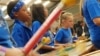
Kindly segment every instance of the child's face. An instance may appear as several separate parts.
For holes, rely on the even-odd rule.
[[[20,20],[24,21],[28,21],[33,20],[31,18],[31,14],[30,14],[25,6],[23,6],[19,11],[15,13],[15,16]]]
[[[69,16],[68,19],[65,19],[65,23],[64,24],[65,27],[72,28],[73,26],[73,16]]]

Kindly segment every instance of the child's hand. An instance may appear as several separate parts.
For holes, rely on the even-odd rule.
[[[22,52],[23,51],[17,48],[10,48],[12,49],[7,49],[5,56],[24,56],[24,53]]]
[[[7,49],[5,56],[25,56],[25,55],[22,50],[23,49],[15,48],[10,48],[12,49]],[[31,50],[27,56],[39,56],[39,54],[35,52],[32,51]]]

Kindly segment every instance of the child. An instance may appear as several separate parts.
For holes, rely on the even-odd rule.
[[[71,29],[69,29],[73,27],[73,15],[71,13],[63,12],[62,11],[61,18],[61,28],[60,28],[55,36],[55,41],[56,45],[62,44],[60,45],[65,46],[67,46],[72,43],[72,36]]]
[[[1,44],[0,49],[0,56],[20,56],[24,55],[23,51],[21,49],[17,48],[11,48],[13,45],[10,39],[10,36],[8,27],[3,17],[3,14],[0,8],[0,46]],[[29,55],[27,56],[39,56],[39,55],[31,51]],[[3,48],[3,46],[4,46],[4,47]],[[9,48],[6,48],[7,47]]]
[[[96,50],[96,49],[100,49],[100,43],[99,45],[100,41],[100,12],[99,14],[100,10],[100,0],[80,0],[81,2],[80,3],[80,7],[81,13],[84,18],[87,25],[89,29],[90,37],[91,40],[93,45],[93,48],[90,48],[87,52],[87,53],[93,51],[93,49]],[[85,51],[83,54],[86,53]]]
[[[82,11],[82,16],[86,17],[85,18],[86,23],[89,29],[90,37],[90,38],[92,42],[96,48],[100,49],[100,45],[97,43],[100,43],[100,12],[99,14],[100,8],[99,9],[100,4],[99,6],[100,1],[98,0],[87,0],[89,1],[85,0],[84,1],[82,0],[81,4],[82,2],[81,6],[82,5],[81,7]],[[84,3],[83,4],[83,2],[84,2]],[[91,9],[92,9],[92,10],[91,11]]]
[[[21,49],[17,48],[10,48],[13,47],[13,45],[10,39],[10,36],[8,27],[3,17],[3,14],[0,8],[0,46],[1,44],[0,49],[0,56],[20,56],[24,55],[24,54]],[[34,53],[33,54],[32,50],[28,56],[34,56],[38,56],[38,54]],[[3,48],[3,46],[4,46],[4,47]],[[6,49],[6,47],[7,47],[7,48]],[[30,55],[30,54],[31,54],[32,55]]]
[[[31,23],[32,19],[31,21],[31,16],[29,12],[28,13],[27,9],[24,4],[21,0],[16,0],[18,1],[11,1],[7,6],[7,10],[8,14],[11,18],[11,19],[15,20],[15,21],[12,32],[12,36],[16,42],[17,43],[17,47],[23,47],[31,37],[32,35],[31,27]]]
[[[83,20],[77,22],[76,32],[78,37],[84,36],[89,37],[89,34],[87,26]]]
[[[15,55],[20,56],[24,55],[24,53],[18,48],[10,48],[14,46],[13,45],[10,39],[10,36],[8,26],[6,23],[6,22],[3,17],[3,13],[2,12],[0,8],[0,56],[17,56]],[[36,54],[32,53],[30,54],[35,54],[33,56]],[[3,46],[4,46],[4,47],[3,48]],[[7,47],[7,48],[6,49],[6,47]]]
[[[46,8],[41,4],[33,4],[31,7],[31,11],[33,19],[33,23],[32,26],[33,24],[32,29],[33,34],[35,34],[35,33],[40,27],[43,23],[48,15],[48,12]],[[53,35],[51,38],[51,35],[49,31],[51,30],[49,30],[45,33],[47,34],[42,35],[45,37],[49,37],[51,41],[48,45],[44,45],[39,51],[41,53],[45,53],[55,49],[54,47],[53,49],[54,43]]]
[[[0,45],[11,48],[13,45],[10,39],[10,33],[9,33],[8,29],[7,25],[8,26],[5,21],[3,17],[3,14],[0,8]]]

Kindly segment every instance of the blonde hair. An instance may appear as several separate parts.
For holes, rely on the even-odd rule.
[[[60,19],[60,26],[63,26],[61,25],[63,20],[70,19],[67,17],[72,16],[73,16],[73,14],[68,12],[63,11],[61,14]]]

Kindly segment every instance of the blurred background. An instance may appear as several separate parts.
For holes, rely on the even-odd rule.
[[[24,0],[24,1],[28,8],[27,8],[29,11],[29,8],[32,3],[37,3],[35,4],[40,3],[41,3],[48,8],[49,12],[49,15],[61,0]],[[76,4],[71,7],[67,8],[67,7],[62,10],[69,12],[70,12],[74,14],[74,19],[75,17],[74,21],[77,22],[78,20],[82,20],[82,17],[80,15],[79,10],[80,12],[79,7],[79,1],[81,0],[77,0],[77,4]],[[8,23],[9,27],[11,28],[13,24],[13,20],[11,20],[7,14],[6,10],[7,4],[10,3],[8,2],[13,0],[11,0],[0,0],[0,7],[4,13],[4,17]],[[59,20],[55,21],[53,25],[51,26],[52,28],[53,29],[57,27],[58,25],[58,21]]]

